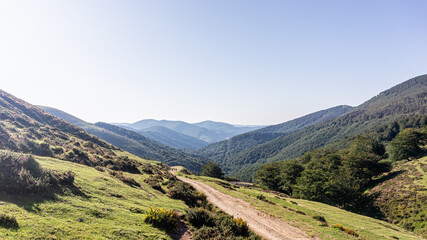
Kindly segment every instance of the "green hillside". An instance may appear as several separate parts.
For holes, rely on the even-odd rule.
[[[195,239],[214,238],[210,231],[227,239],[259,239],[241,218],[234,218],[214,208],[207,200],[205,196],[170,173],[170,168],[163,163],[146,160],[124,151],[88,133],[81,129],[5,92],[0,91],[0,232],[0,239],[178,239],[183,233],[190,234],[190,226]],[[208,230],[201,228],[194,219],[200,211],[212,217],[212,221]],[[139,134],[109,125],[115,131],[131,138],[138,138]]]
[[[422,115],[427,113],[427,75],[423,75],[404,82],[382,93],[347,113],[336,118],[311,126],[305,128],[297,132],[288,135],[282,136],[270,141],[245,150],[230,158],[227,158],[227,164],[221,164],[230,170],[230,174],[246,180],[250,180],[255,172],[264,163],[294,158],[298,157],[311,150],[322,147],[335,142],[349,137],[353,137],[366,131],[372,130],[382,125],[404,118],[412,116]]]
[[[307,127],[341,115],[352,109],[348,106],[339,106],[312,113],[307,115],[284,123],[263,128],[233,137],[227,140],[211,144],[203,148],[196,152],[221,164],[224,169],[228,171],[232,171],[236,165],[233,160],[238,154],[246,150],[274,139],[278,137],[292,133]]]
[[[195,172],[199,172],[204,161],[202,157],[192,156],[174,148],[169,147],[152,140],[132,131],[106,124],[97,124],[97,125],[86,122],[76,117],[57,109],[46,107],[40,107],[44,110],[75,125],[100,138],[118,147],[143,158],[160,161],[168,164],[175,165],[179,164],[185,166]]]
[[[136,131],[146,137],[168,146],[180,149],[197,149],[208,145],[208,143],[199,139],[174,131],[166,127],[160,126],[156,126]]]
[[[162,187],[161,182],[175,179],[168,173],[169,167],[162,163],[145,160],[122,150],[90,134],[79,128],[9,94],[0,90],[0,239],[172,239],[165,231],[144,222],[145,213],[151,206],[177,210],[182,212],[189,208],[181,201],[172,199],[166,195],[166,186]]]
[[[260,211],[264,213],[281,219],[300,229],[304,230],[307,234],[315,239],[332,239],[336,240],[361,239],[377,240],[392,239],[398,239],[413,240],[422,238],[411,232],[393,224],[380,220],[361,215],[321,203],[312,201],[294,198],[284,194],[272,191],[266,191],[256,186],[246,187],[233,185],[228,182],[217,179],[206,177],[189,176],[182,174],[182,176],[203,182],[222,192],[245,201],[256,207]],[[348,234],[354,232],[357,236]],[[338,228],[343,227],[342,231]],[[347,230],[347,233],[343,230]]]
[[[46,170],[55,171],[71,171],[76,175],[72,188],[59,192],[48,190],[40,194],[15,195],[0,191],[0,213],[15,217],[19,225],[19,229],[0,227],[0,239],[7,239],[171,239],[167,233],[144,222],[144,213],[151,207],[174,209],[184,212],[187,208],[183,202],[171,199],[159,191],[154,189],[145,180],[151,175],[147,174],[137,174],[123,173],[126,177],[131,178],[139,184],[139,186],[130,186],[111,174],[108,170],[100,171],[94,168],[49,157],[36,157],[37,162]],[[151,163],[135,157],[135,161],[148,164],[160,174],[168,171],[160,165]]]
[[[374,198],[374,204],[384,214],[384,218],[388,221],[410,230],[427,238],[427,157],[422,157],[417,159],[405,160],[395,165],[392,171],[387,174],[380,183],[367,193]]]

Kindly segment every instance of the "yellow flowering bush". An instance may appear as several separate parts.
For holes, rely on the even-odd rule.
[[[144,220],[146,223],[150,223],[154,226],[162,228],[169,230],[176,228],[177,224],[178,224],[179,218],[177,214],[174,210],[170,210],[161,208],[150,208],[147,213]]]

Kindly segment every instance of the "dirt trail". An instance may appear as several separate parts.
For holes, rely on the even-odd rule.
[[[311,239],[310,237],[306,235],[303,231],[284,222],[279,219],[267,215],[257,210],[248,203],[240,199],[238,199],[222,193],[212,187],[200,182],[181,177],[177,177],[181,180],[190,184],[199,191],[207,195],[209,201],[216,206],[231,215],[242,218],[243,220],[247,222],[250,229],[265,239],[276,240]]]

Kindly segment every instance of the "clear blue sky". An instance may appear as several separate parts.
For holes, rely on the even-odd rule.
[[[181,120],[192,122],[207,120],[223,121],[238,124],[270,124],[283,122],[315,111],[343,104],[358,105],[384,90],[415,76],[427,73],[427,1],[394,1],[390,0],[364,1],[269,1],[234,0],[178,1],[174,0],[130,1],[60,0],[43,1],[0,0],[0,88],[32,103],[58,108],[88,121],[131,122],[147,118]]]

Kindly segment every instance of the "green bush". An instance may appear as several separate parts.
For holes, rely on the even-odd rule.
[[[239,218],[235,219],[234,217],[226,215],[217,215],[216,220],[215,218],[216,224],[216,225],[220,227],[221,228],[223,232],[229,232],[233,234],[235,236],[249,236],[249,228],[247,224],[243,219]]]
[[[320,222],[321,224],[321,226],[328,226],[328,224],[326,220],[323,216],[318,215],[314,215],[316,216],[313,216],[313,220],[314,219]]]
[[[118,158],[114,160],[104,161],[106,162],[102,163],[110,169],[117,171],[122,171],[137,174],[141,173],[139,169],[137,168],[141,165],[138,162],[132,159],[130,159],[126,156],[127,157],[118,157]]]
[[[66,171],[68,172],[52,172],[59,184],[66,185],[73,185],[74,183],[75,177],[75,173],[71,171]]]
[[[196,191],[193,187],[186,183],[182,182],[178,182],[169,190],[168,194],[171,198],[183,200],[188,206],[193,207],[199,207],[210,208],[207,199],[205,195]]]
[[[56,180],[49,171],[42,169],[32,156],[28,155],[10,154],[0,154],[0,165],[2,166],[0,169],[0,190],[13,194],[29,193],[33,193],[42,192],[48,188],[56,183]]]
[[[118,171],[110,171],[110,174],[118,179],[124,183],[130,186],[139,187],[141,187],[141,185],[134,179],[130,177],[123,175],[123,173]]]
[[[151,186],[152,188],[157,190],[163,193],[165,193],[165,192],[161,186],[160,183],[164,180],[158,175],[154,176],[150,176],[146,179],[143,181],[145,182]]]
[[[263,195],[260,194],[256,196],[256,198],[262,201],[266,200],[266,197]]]
[[[161,208],[150,208],[147,213],[144,220],[147,223],[149,223],[156,227],[162,228],[167,230],[171,230],[177,227],[179,220],[179,218],[177,214],[174,210],[168,210]]]
[[[19,228],[19,225],[15,217],[13,216],[9,216],[4,214],[0,214],[0,227],[6,228],[15,229]]]
[[[214,218],[213,217],[211,213],[205,209],[201,208],[194,208],[187,211],[186,217],[187,221],[197,228],[199,228],[203,226],[214,226],[215,224]]]
[[[60,146],[52,146],[51,149],[54,154],[60,154],[64,153],[64,149]]]

